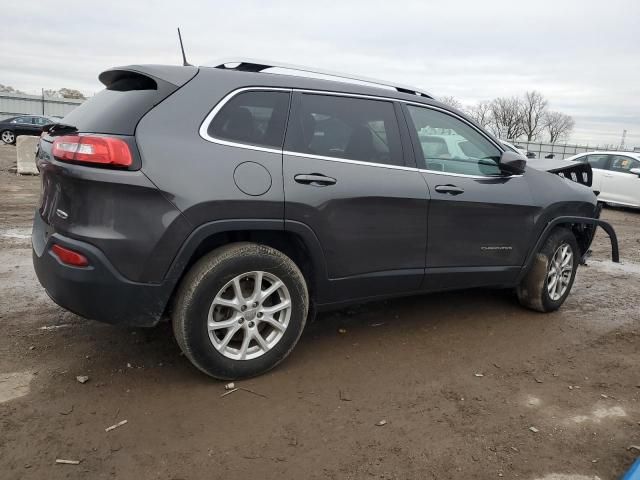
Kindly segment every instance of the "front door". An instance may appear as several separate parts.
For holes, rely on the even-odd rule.
[[[604,196],[602,199],[626,205],[640,205],[640,179],[637,173],[631,173],[631,169],[636,169],[640,168],[640,160],[624,155],[609,155],[610,159],[607,170],[603,171],[602,191]]]
[[[302,224],[314,232],[323,250],[329,282],[319,303],[332,303],[352,298],[361,298],[414,291],[419,288],[423,276],[426,240],[427,190],[424,179],[415,168],[408,168],[408,151],[403,150],[398,115],[402,115],[393,102],[336,95],[294,92],[294,101],[286,136],[283,163],[285,198],[285,228],[291,228],[293,224]]]
[[[499,285],[511,283],[519,273],[529,247],[536,208],[532,206],[532,197],[523,175],[505,175],[499,168],[500,149],[476,128],[457,116],[435,108],[407,105],[405,111],[413,137],[417,160],[430,191],[425,287],[434,289],[482,285]]]

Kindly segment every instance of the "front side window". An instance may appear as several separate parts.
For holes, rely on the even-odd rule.
[[[416,132],[424,161],[422,167],[431,170],[449,173],[488,176],[501,175],[499,164],[501,151],[471,126],[452,116],[439,111],[428,108],[409,105],[407,108]]]
[[[404,165],[399,131],[393,104],[391,102],[347,97],[313,94],[301,94],[299,107],[294,119],[290,123],[286,149],[300,153],[393,165]]]
[[[625,173],[630,173],[630,170],[634,168],[640,168],[640,161],[627,156],[619,155],[613,155],[611,165],[609,168],[610,170]]]
[[[246,91],[238,94],[228,101],[216,115],[208,127],[207,131],[208,135],[214,138],[240,143],[265,147],[278,148],[282,147],[289,106],[290,93],[285,91]]]

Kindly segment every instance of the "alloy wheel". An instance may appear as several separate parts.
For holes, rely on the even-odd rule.
[[[568,243],[562,243],[556,250],[549,264],[547,274],[547,290],[550,297],[553,301],[559,300],[565,293],[570,283],[574,267],[573,256],[573,251],[571,247]]]
[[[253,271],[236,276],[221,288],[215,297],[209,309],[207,324],[209,337],[215,349],[225,357],[235,360],[249,360],[257,358],[269,352],[282,338],[288,326],[292,310],[290,293],[283,281],[271,273],[260,271]]]
[[[8,130],[2,132],[0,139],[6,144],[11,144],[15,141],[15,137],[14,133]]]

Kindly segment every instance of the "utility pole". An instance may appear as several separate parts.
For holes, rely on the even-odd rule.
[[[45,114],[45,101],[44,92],[44,88],[41,88],[41,96],[42,112],[43,117]]]

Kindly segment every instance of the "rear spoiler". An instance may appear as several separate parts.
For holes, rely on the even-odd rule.
[[[125,80],[139,81],[142,88],[135,89],[154,89],[149,80],[153,81],[158,80],[169,83],[177,87],[181,87],[194,77],[199,69],[192,66],[182,66],[160,65],[148,64],[150,65],[132,65],[112,68],[101,73],[98,78],[107,88],[111,88],[118,82]]]

